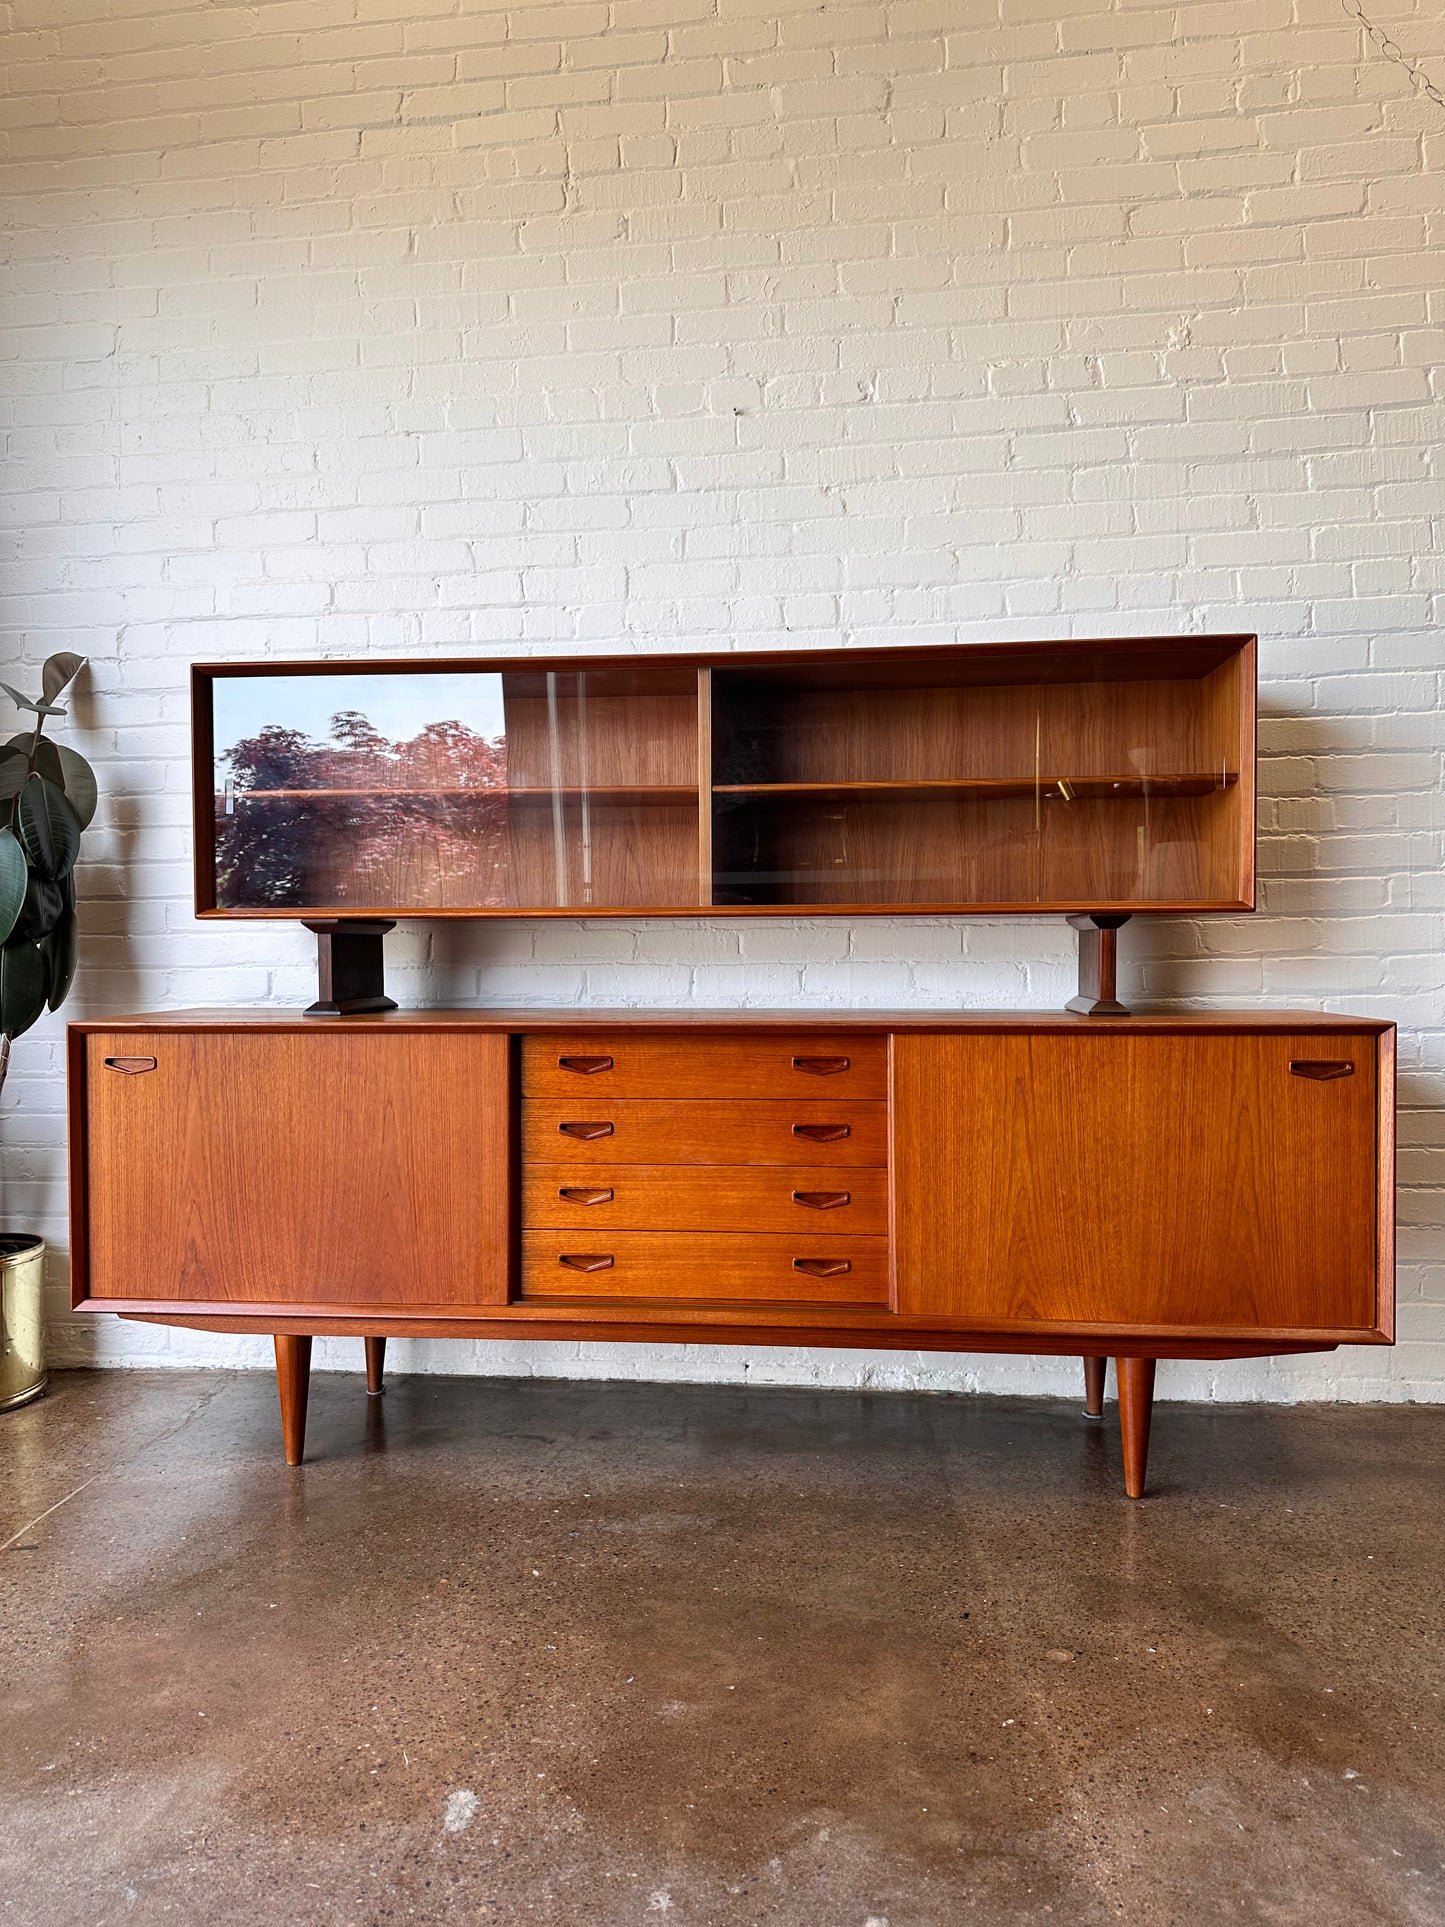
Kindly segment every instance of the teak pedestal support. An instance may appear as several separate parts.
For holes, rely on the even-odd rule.
[[[1126,913],[1070,915],[1066,921],[1079,933],[1078,960],[1078,993],[1065,1004],[1067,1011],[1092,1016],[1128,1016],[1128,1007],[1117,999],[1117,930],[1130,919]]]
[[[394,1010],[398,1004],[384,993],[383,937],[396,926],[393,919],[329,919],[304,922],[304,927],[314,932],[318,940],[318,999],[306,1008],[306,1015],[347,1016]]]

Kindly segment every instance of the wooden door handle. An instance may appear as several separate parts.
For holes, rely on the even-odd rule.
[[[847,1071],[850,1067],[850,1058],[846,1056],[808,1056],[794,1055],[791,1060],[793,1068],[814,1075],[824,1076],[836,1074]]]
[[[816,1277],[831,1277],[846,1274],[851,1271],[851,1261],[844,1259],[808,1258],[794,1258],[793,1263],[794,1270]]]
[[[558,1262],[561,1266],[587,1273],[613,1268],[616,1259],[610,1254],[564,1254],[559,1256]]]
[[[559,1067],[581,1075],[590,1075],[609,1070],[614,1067],[614,1058],[610,1055],[563,1055],[558,1058]]]
[[[1292,1060],[1289,1066],[1291,1074],[1315,1081],[1329,1081],[1349,1076],[1355,1071],[1352,1060]]]
[[[615,1194],[613,1187],[559,1187],[558,1195],[562,1200],[585,1206],[592,1206],[613,1201]]]
[[[851,1134],[851,1127],[846,1124],[796,1123],[792,1126],[792,1135],[818,1143],[829,1143],[847,1139]]]
[[[581,1121],[569,1121],[559,1123],[558,1128],[560,1133],[581,1141],[590,1141],[609,1137],[614,1134],[615,1126],[612,1122],[606,1121],[585,1122]]]
[[[825,1210],[847,1205],[851,1202],[851,1193],[845,1190],[837,1191],[806,1191],[794,1190],[791,1195],[794,1202],[816,1209]]]
[[[104,1059],[105,1068],[131,1075],[144,1073],[155,1070],[159,1064],[156,1056],[109,1056]]]

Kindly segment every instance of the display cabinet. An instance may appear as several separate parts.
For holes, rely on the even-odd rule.
[[[206,665],[194,670],[197,911],[203,916],[323,919],[517,915],[876,914],[931,911],[1106,912],[1251,908],[1253,896],[1254,640],[1244,636],[1151,641],[552,661]]]

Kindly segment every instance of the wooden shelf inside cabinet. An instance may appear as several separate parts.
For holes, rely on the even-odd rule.
[[[1156,775],[920,779],[815,783],[770,783],[713,785],[714,797],[793,801],[930,801],[1011,799],[1036,795],[1059,800],[1132,800],[1154,795],[1177,797],[1204,796],[1237,785],[1238,773],[1226,770],[1213,773],[1163,773]]]
[[[601,806],[657,805],[671,807],[690,806],[697,802],[697,789],[691,785],[576,785],[481,788],[481,786],[270,789],[251,789],[217,797],[218,804],[275,800],[310,801],[325,798],[404,801],[435,797],[455,799],[546,804],[556,799],[568,802],[588,801]]]

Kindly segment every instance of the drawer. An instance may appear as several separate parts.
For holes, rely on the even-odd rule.
[[[834,1236],[844,1234],[887,1235],[887,1172],[873,1168],[844,1170],[809,1167],[682,1167],[600,1164],[585,1173],[568,1166],[539,1165],[523,1170],[523,1226],[563,1228],[591,1239],[613,1229],[630,1231],[759,1232]]]
[[[582,1236],[535,1228],[522,1234],[523,1297],[532,1300],[563,1298],[669,1301],[681,1304],[796,1303],[888,1306],[888,1240],[881,1237],[854,1238],[734,1234],[694,1236],[659,1231]]]
[[[575,1099],[530,1099],[522,1105],[522,1142],[524,1163],[562,1164],[589,1171],[601,1164],[718,1165],[745,1157],[750,1165],[795,1165],[803,1157],[812,1167],[888,1165],[887,1104],[874,1101],[800,1099],[794,1102],[622,1100],[595,1102],[584,1088]]]
[[[524,1097],[562,1097],[573,1103],[584,1093],[589,1106],[603,1096],[675,1099],[858,1099],[887,1100],[887,1037],[823,1033],[805,1031],[742,1035],[691,1031],[639,1033],[576,1032],[525,1036],[522,1041],[522,1092]]]

